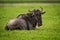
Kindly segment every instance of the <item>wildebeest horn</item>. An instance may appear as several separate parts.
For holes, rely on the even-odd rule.
[[[44,8],[40,7],[40,11],[43,11],[43,9]]]
[[[34,15],[33,10],[28,10],[29,13],[32,13],[32,17]]]
[[[32,12],[32,10],[27,10],[30,12]]]

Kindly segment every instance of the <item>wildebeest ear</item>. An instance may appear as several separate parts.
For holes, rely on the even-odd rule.
[[[42,12],[42,14],[43,14],[47,12]]]
[[[42,7],[40,7],[40,10],[42,14],[47,13],[45,12],[44,12]]]

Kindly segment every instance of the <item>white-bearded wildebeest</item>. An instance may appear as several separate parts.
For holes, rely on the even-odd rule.
[[[5,28],[7,30],[32,30],[36,29],[36,25],[38,25],[39,28],[42,24],[42,16],[40,16],[46,12],[43,12],[43,11],[42,7],[41,10],[37,9],[35,9],[31,11],[30,11],[26,14],[22,14],[18,15],[15,19],[10,20],[7,24]]]

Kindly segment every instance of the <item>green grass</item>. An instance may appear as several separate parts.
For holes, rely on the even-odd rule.
[[[60,40],[60,4],[44,4],[36,3],[32,3],[26,4],[28,3],[23,4],[19,4],[15,3],[17,4],[0,4],[0,40]],[[42,15],[43,24],[40,28],[40,30],[28,30],[30,31],[26,30],[22,30],[21,32],[21,30],[7,31],[5,30],[5,26],[9,20],[14,19],[12,18],[16,18],[16,16],[20,14],[27,13],[29,9],[30,10],[35,9],[40,9],[40,7],[43,7],[44,11],[46,11],[46,13]]]
[[[9,2],[13,3],[14,2],[24,3],[28,2],[26,3],[33,2],[31,3],[35,2],[39,3],[40,2],[49,2],[47,3],[52,2],[60,2],[60,0],[0,0],[0,2],[5,2],[9,3]]]
[[[0,0],[1,1],[25,1],[23,2],[28,1],[60,1],[58,0]]]

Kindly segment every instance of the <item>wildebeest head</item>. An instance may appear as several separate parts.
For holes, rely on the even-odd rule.
[[[43,8],[40,9],[42,10],[36,9],[35,9],[31,11],[28,12],[31,12],[33,16],[34,16],[37,21],[37,25],[40,26],[42,25],[42,16],[41,15],[45,13],[43,10]]]

